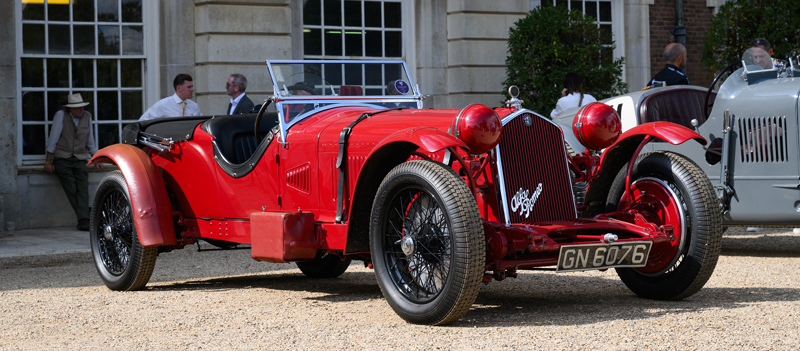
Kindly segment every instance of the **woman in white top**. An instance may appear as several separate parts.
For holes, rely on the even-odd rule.
[[[569,109],[582,106],[597,101],[594,97],[585,93],[582,87],[582,77],[577,73],[572,72],[565,75],[563,82],[565,88],[562,91],[562,97],[559,99],[555,108],[550,114],[551,118],[555,118],[556,116]]]

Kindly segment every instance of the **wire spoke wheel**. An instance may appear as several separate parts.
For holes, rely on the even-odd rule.
[[[90,219],[90,235],[92,252],[96,268],[105,285],[113,290],[124,291],[141,289],[146,285],[152,273],[158,252],[158,247],[143,247],[138,236],[133,216],[133,210],[125,179],[120,171],[114,171],[107,174],[99,184],[93,203]]]
[[[479,212],[475,200],[466,184],[453,170],[440,163],[424,160],[416,160],[403,163],[394,168],[384,179],[377,192],[372,210],[370,233],[370,246],[373,263],[380,287],[390,306],[403,318],[411,323],[440,325],[455,321],[467,312],[476,298],[485,267],[485,240]]]
[[[131,215],[131,210],[122,192],[116,190],[108,193],[104,200],[100,214],[100,230],[98,230],[98,241],[100,257],[107,270],[114,275],[121,275],[129,263],[133,245],[132,239],[133,221]]]
[[[450,227],[439,203],[420,189],[408,189],[401,192],[391,203],[391,209],[385,232],[384,246],[385,258],[389,265],[391,278],[396,287],[409,299],[416,302],[425,302],[435,298],[443,288],[451,267],[451,250]]]

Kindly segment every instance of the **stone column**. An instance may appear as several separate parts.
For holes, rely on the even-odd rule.
[[[413,41],[416,49],[416,81],[423,93],[432,95],[424,101],[425,108],[438,108],[445,107],[448,93],[447,86],[447,0],[416,0],[415,4],[416,14],[414,22],[416,36]]]
[[[248,80],[247,95],[257,106],[272,93],[272,86],[265,60],[292,60],[293,45],[292,32],[293,13],[289,0],[269,0],[246,2],[235,0],[195,1],[194,24],[194,47],[196,68],[195,89],[198,104],[205,115],[224,114],[230,99],[226,94],[225,84],[230,74],[235,73],[243,74]]]
[[[173,80],[177,74],[183,73],[191,75],[196,79],[194,69],[195,65],[194,0],[179,0],[177,1],[159,1],[161,15],[159,24],[160,32],[159,36],[160,48],[160,71],[161,75],[160,82],[161,98],[174,94]]]
[[[504,100],[503,91],[503,82],[506,78],[507,41],[509,29],[518,20],[526,15],[530,8],[529,1],[503,0],[489,1],[473,0],[449,0],[447,6],[447,34],[448,90],[450,94],[447,107],[460,108],[472,103],[481,103],[491,107],[500,106]]]
[[[0,145],[4,145],[0,150],[0,231],[5,230],[6,221],[12,221],[19,222],[21,204],[18,187],[17,146],[20,142],[17,138],[18,120],[17,98],[19,94],[17,87],[16,16],[14,15],[18,8],[16,1],[5,1],[0,4],[0,12],[5,13],[5,16],[0,17],[0,32],[5,33],[0,41],[4,49],[0,53],[0,80],[4,83],[0,88],[0,110],[4,111],[0,115]]]
[[[646,83],[651,77],[650,36],[650,32],[649,5],[653,4],[653,0],[624,0],[624,14],[626,30],[624,32],[626,65],[626,80],[628,85],[629,91],[636,91],[645,87]]]

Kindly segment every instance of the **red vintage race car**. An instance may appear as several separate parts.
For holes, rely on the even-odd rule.
[[[309,278],[330,278],[342,275],[354,259],[373,267],[383,295],[399,316],[414,324],[446,324],[461,318],[474,303],[480,284],[515,276],[520,269],[554,269],[561,272],[615,268],[622,281],[639,296],[670,301],[695,294],[711,276],[719,255],[722,231],[719,205],[709,180],[692,161],[671,152],[639,153],[644,145],[654,139],[676,144],[692,140],[705,144],[705,140],[691,129],[665,122],[638,126],[621,135],[619,118],[614,110],[603,104],[591,104],[577,112],[573,126],[566,128],[520,106],[515,96],[502,109],[476,104],[459,109],[421,109],[424,97],[410,80],[403,61],[267,61],[275,92],[261,107],[257,114],[163,119],[131,124],[124,130],[123,142],[100,150],[91,161],[118,165],[99,185],[91,212],[91,246],[96,267],[104,283],[112,290],[138,290],[148,283],[158,254],[205,241],[221,248],[250,248],[253,260],[294,263]],[[576,206],[573,184],[587,184],[585,205]],[[578,139],[588,150],[576,155],[565,146],[565,137]]]

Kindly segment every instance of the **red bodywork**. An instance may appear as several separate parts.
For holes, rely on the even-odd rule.
[[[652,240],[655,245],[672,241],[671,227],[659,226],[634,213],[628,222],[603,219],[578,219],[571,191],[568,170],[589,170],[579,177],[589,181],[604,171],[616,173],[618,169],[602,170],[602,159],[588,154],[570,158],[565,154],[563,136],[550,122],[529,112],[535,131],[539,123],[548,130],[547,135],[533,133],[531,138],[515,140],[516,146],[499,144],[526,150],[505,154],[505,173],[506,181],[524,181],[525,174],[538,172],[558,183],[538,200],[545,203],[525,219],[505,208],[500,199],[516,189],[500,190],[498,154],[469,148],[492,148],[492,137],[500,137],[499,125],[478,118],[460,121],[472,125],[462,129],[471,135],[456,137],[453,132],[460,110],[417,109],[385,111],[365,119],[353,127],[346,146],[347,150],[341,220],[337,222],[338,168],[340,132],[363,114],[379,111],[361,106],[333,108],[316,113],[289,128],[284,141],[277,135],[246,176],[232,176],[220,167],[212,146],[214,138],[198,123],[190,139],[175,142],[170,151],[117,144],[102,150],[90,161],[115,163],[126,178],[140,238],[143,246],[159,246],[164,250],[177,249],[203,238],[251,245],[253,259],[277,262],[306,260],[321,252],[369,260],[368,233],[370,208],[378,185],[394,166],[409,159],[424,158],[448,162],[472,189],[482,217],[486,239],[486,281],[514,275],[517,269],[555,265],[562,244],[599,243],[602,235],[610,231],[626,233],[620,240]],[[612,149],[632,136],[651,135],[672,143],[695,139],[705,143],[699,135],[683,127],[653,123],[639,126],[621,136]],[[488,110],[502,118],[521,113],[515,108]],[[516,127],[514,120],[503,126],[502,139]],[[628,150],[625,157],[635,157],[638,151]]]
[[[118,166],[126,178],[131,199],[134,223],[139,230],[140,242],[145,246],[176,245],[176,238],[173,228],[171,207],[166,189],[161,175],[151,159],[140,149],[130,145],[116,144],[103,149],[94,155],[91,161],[96,163],[113,162]]]
[[[573,132],[587,148],[594,150],[602,150],[614,143],[621,133],[621,124],[620,119],[614,109],[607,105],[595,102],[582,107],[576,115],[573,124]]]

